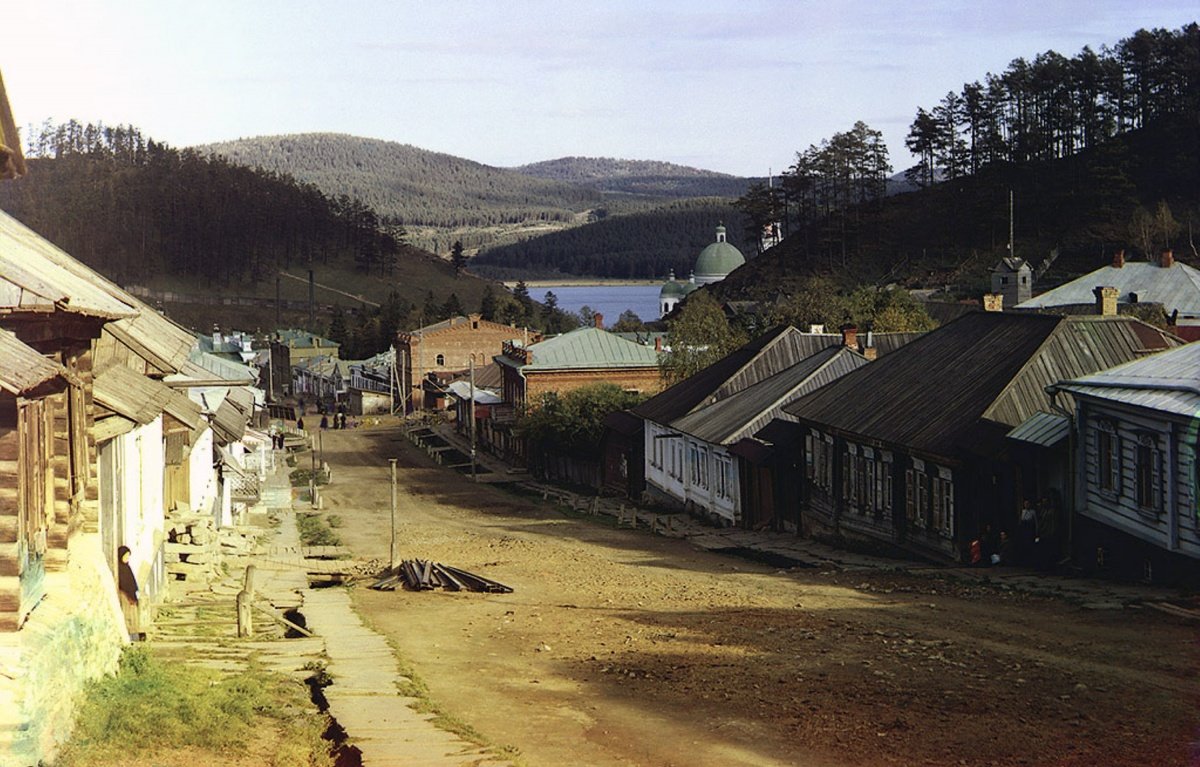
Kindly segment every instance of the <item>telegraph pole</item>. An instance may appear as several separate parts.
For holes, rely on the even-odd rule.
[[[391,523],[389,567],[390,571],[394,571],[396,567],[397,550],[396,533],[396,511],[397,507],[396,490],[396,469],[397,459],[389,458],[390,468],[391,502]]]
[[[475,368],[475,355],[473,352],[470,356],[470,448],[472,478],[473,482],[477,481],[476,470],[476,411]]]

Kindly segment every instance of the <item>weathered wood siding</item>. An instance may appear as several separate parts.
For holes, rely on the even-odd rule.
[[[1080,406],[1083,494],[1080,512],[1087,516],[1163,549],[1200,559],[1200,522],[1197,518],[1195,434],[1188,423],[1141,409],[1109,407],[1099,403],[1089,402]],[[1137,452],[1142,439],[1152,438],[1158,462],[1154,475],[1156,502],[1151,508],[1138,503]],[[1108,424],[1116,441],[1119,468],[1117,488],[1104,489],[1101,476],[1100,436],[1105,430],[1103,424]]]

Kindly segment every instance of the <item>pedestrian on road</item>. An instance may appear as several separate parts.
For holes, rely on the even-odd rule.
[[[304,432],[304,422],[302,417],[299,417],[296,422],[296,427],[297,431]]]

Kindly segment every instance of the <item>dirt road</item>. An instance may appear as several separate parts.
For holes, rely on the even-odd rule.
[[[550,507],[434,466],[392,427],[326,433],[322,444],[335,480],[325,491],[326,509],[344,519],[338,534],[360,557],[388,559],[389,501],[386,458],[399,458],[400,556],[434,559],[486,575],[516,588],[510,595],[354,590],[355,606],[374,627],[387,634],[442,706],[498,744],[514,745],[531,767],[635,765],[707,767],[797,765],[838,767],[848,765],[1187,765],[1199,718],[1197,627],[1150,610],[1089,611],[1057,600],[882,570],[831,573],[801,567],[787,572],[700,551],[683,541],[569,517]]]

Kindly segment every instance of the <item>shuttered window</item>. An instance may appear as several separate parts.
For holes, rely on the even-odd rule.
[[[1157,440],[1153,434],[1139,434],[1136,450],[1136,486],[1137,502],[1140,509],[1151,512],[1161,511],[1161,452],[1157,446]]]
[[[1120,441],[1116,431],[1116,424],[1107,420],[1099,420],[1096,426],[1097,476],[1097,482],[1101,490],[1116,494],[1120,493]]]

